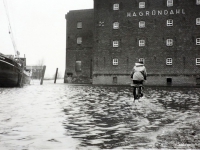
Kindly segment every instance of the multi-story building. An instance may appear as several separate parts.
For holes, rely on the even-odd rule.
[[[153,85],[193,85],[200,84],[200,0],[94,0],[94,10],[91,12],[93,16],[93,27],[90,28],[93,30],[93,40],[90,40],[92,46],[92,50],[88,58],[92,63],[91,69],[92,71],[92,84],[128,84],[131,82],[130,75],[131,70],[135,62],[139,60],[143,60],[147,69],[148,75],[146,84]],[[66,71],[73,62],[66,61]],[[69,26],[66,29],[71,30]],[[67,50],[66,55],[69,54]]]
[[[73,82],[78,83],[90,83],[92,78],[92,69],[93,45],[94,17],[93,9],[88,9],[86,10],[82,10],[70,11],[66,16],[67,24],[67,28],[66,33],[67,31],[66,42],[66,65],[65,76],[64,83],[71,82],[73,76]]]

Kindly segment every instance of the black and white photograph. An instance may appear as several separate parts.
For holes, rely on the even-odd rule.
[[[72,0],[0,0],[0,150],[138,150],[170,150],[174,149],[183,150],[200,149],[200,0]]]

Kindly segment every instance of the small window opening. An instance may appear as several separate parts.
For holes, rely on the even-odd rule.
[[[196,78],[196,84],[199,85],[200,85],[200,78]]]
[[[74,76],[73,75],[73,73],[69,72],[67,72],[67,76],[70,77]]]
[[[76,61],[75,66],[76,73],[77,72],[81,72],[82,71],[81,68],[81,61]]]
[[[171,85],[172,83],[172,78],[168,78],[166,79],[167,81],[167,85]]]
[[[117,77],[113,77],[113,84],[117,84]]]

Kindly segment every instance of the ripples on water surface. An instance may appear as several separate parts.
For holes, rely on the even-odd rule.
[[[181,126],[184,126],[190,122],[200,120],[199,114],[200,108],[200,90],[193,88],[154,88],[146,87],[144,91],[145,93],[144,97],[138,102],[133,103],[130,87],[94,86],[90,85],[84,86],[75,86],[64,84],[62,82],[55,84],[51,81],[44,81],[44,85],[34,82],[29,86],[25,86],[22,88],[0,88],[0,150],[33,150],[54,149],[58,150],[63,149],[77,150],[82,149],[122,149],[155,148],[156,143],[161,139],[157,138],[168,132],[172,132]],[[196,135],[200,137],[200,132]]]

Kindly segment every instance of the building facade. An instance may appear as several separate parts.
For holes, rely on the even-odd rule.
[[[26,68],[26,70],[30,70],[32,74],[31,77],[33,79],[39,79],[39,81],[42,77],[43,73],[43,67],[45,66],[26,66],[25,70]]]
[[[94,0],[93,21],[93,28],[92,53],[87,59],[92,60],[92,84],[131,84],[130,73],[136,61],[143,60],[146,67],[148,75],[146,84],[151,85],[195,85],[200,84],[200,0]],[[68,62],[66,65],[66,71],[68,67],[72,62]]]
[[[82,10],[70,11],[66,16],[67,26],[66,43],[66,67],[64,81],[66,83],[91,83],[92,75],[92,69],[93,45],[94,17],[93,9],[88,9],[86,10]]]

